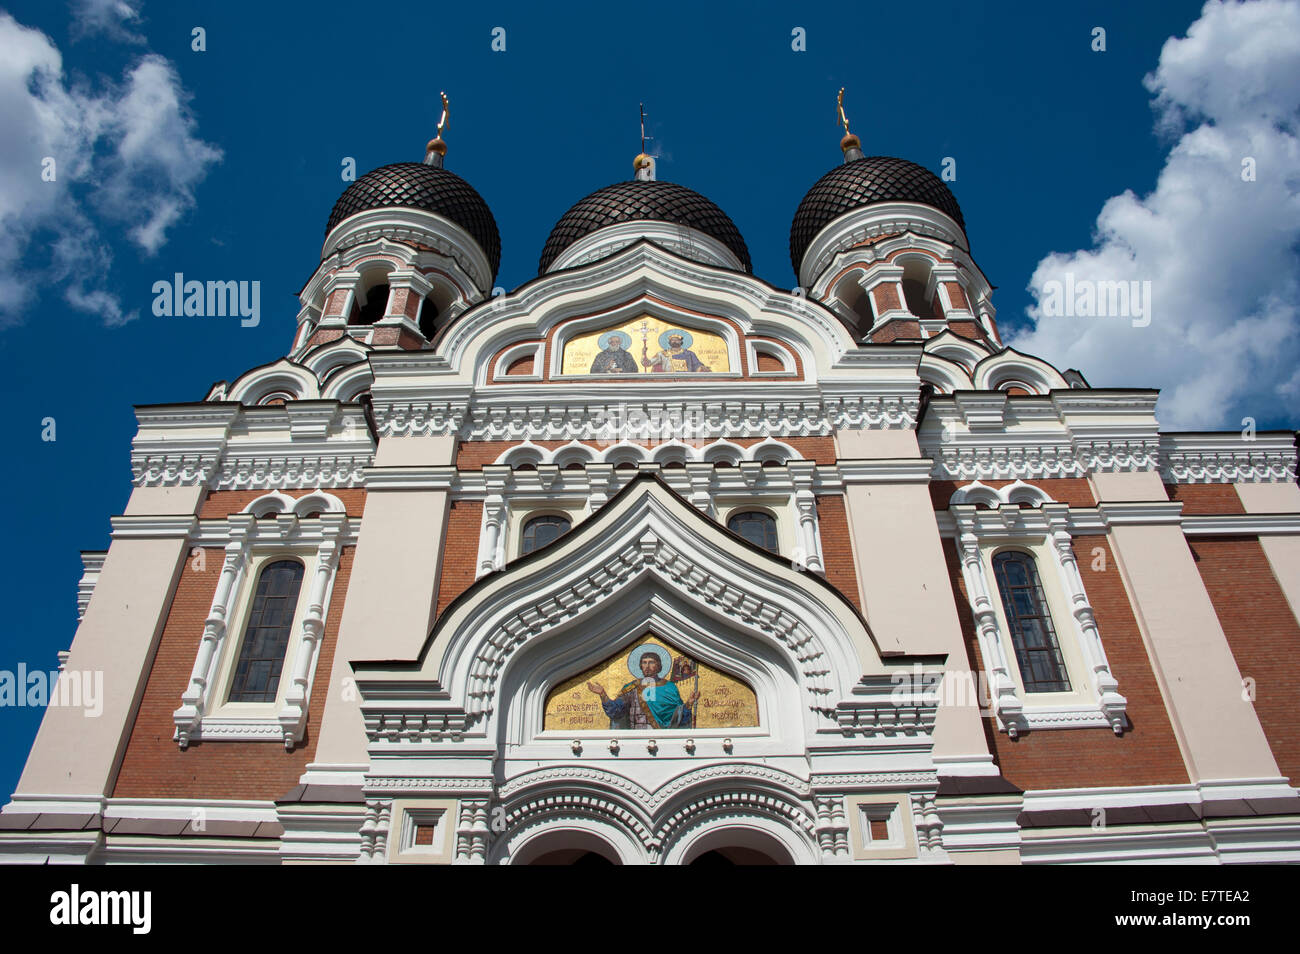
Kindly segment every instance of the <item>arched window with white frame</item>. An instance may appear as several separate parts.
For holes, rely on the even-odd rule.
[[[296,613],[304,572],[303,563],[297,560],[279,560],[263,566],[256,586],[228,698],[229,702],[275,702]]]
[[[1019,550],[1003,550],[993,557],[995,576],[1025,692],[1071,692],[1071,683],[1034,556]]]

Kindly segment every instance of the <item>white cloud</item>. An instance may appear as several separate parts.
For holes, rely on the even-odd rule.
[[[125,0],[75,0],[73,7],[72,36],[75,41],[101,34],[120,42],[143,44],[145,38],[131,28],[139,25],[141,18],[136,4]]]
[[[126,310],[106,285],[112,265],[111,245],[122,233],[146,255],[153,255],[165,243],[167,230],[195,205],[194,189],[222,153],[199,138],[178,74],[166,58],[146,53],[129,69],[120,84],[106,83],[99,89],[68,85],[60,51],[44,33],[17,23],[9,14],[0,12],[0,101],[0,127],[7,131],[0,143],[0,326],[19,321],[43,288],[57,289],[73,307],[98,315],[110,326],[131,320],[138,312]],[[42,178],[52,159],[55,180]]]
[[[1161,425],[1176,428],[1239,427],[1243,417],[1276,417],[1300,389],[1300,144],[1300,4],[1293,0],[1256,0],[1247,3],[1210,1],[1183,38],[1170,38],[1163,47],[1157,69],[1145,78],[1162,132],[1176,137],[1152,194],[1140,198],[1130,191],[1107,200],[1098,216],[1093,248],[1048,255],[1038,264],[1029,286],[1038,303],[1028,310],[1035,326],[1009,340],[1014,347],[1081,370],[1095,386],[1161,387]],[[1152,310],[1149,325],[1118,317],[1054,317],[1044,307],[1054,283],[1065,284],[1068,274],[1074,282],[1151,281]],[[1243,181],[1243,159],[1254,159],[1255,181]]]

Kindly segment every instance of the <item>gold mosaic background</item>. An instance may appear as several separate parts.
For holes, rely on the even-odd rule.
[[[627,657],[634,648],[647,643],[664,647],[675,659],[686,655],[661,639],[648,635],[621,649],[599,665],[560,684],[547,698],[543,729],[569,732],[608,731],[611,724],[601,705],[599,696],[587,689],[586,682],[592,681],[604,686],[611,699],[616,697],[623,686],[633,679],[627,668]],[[696,729],[753,727],[758,725],[758,711],[756,695],[745,683],[697,661],[700,698],[695,707]],[[678,690],[684,701],[695,691],[695,679],[685,679],[678,683]]]
[[[652,359],[661,349],[658,339],[661,334],[674,328],[688,332],[693,340],[689,348],[713,372],[730,372],[729,357],[725,338],[710,332],[668,324],[648,316],[642,316],[622,325],[614,325],[572,338],[565,344],[561,370],[563,374],[589,375],[594,358],[601,350],[597,340],[606,332],[618,330],[628,335],[632,342],[628,350],[641,374],[652,375],[673,376],[671,372],[653,372],[641,365],[642,339],[641,325],[644,321],[647,325],[646,348],[648,358]]]

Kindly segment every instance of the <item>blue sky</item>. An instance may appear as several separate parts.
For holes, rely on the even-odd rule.
[[[297,291],[313,271],[346,156],[361,170],[421,157],[436,121],[440,88],[452,98],[447,165],[477,187],[495,212],[504,245],[498,284],[510,289],[533,277],[548,230],[571,202],[629,174],[638,145],[637,103],[645,102],[659,175],[708,195],[734,219],[748,243],[757,275],[780,287],[794,285],[786,239],[802,192],[840,159],[834,93],[845,85],[847,110],[866,152],[903,156],[935,170],[951,155],[974,256],[992,283],[1004,333],[1029,332],[1030,281],[1046,255],[1092,249],[1099,213],[1110,197],[1152,192],[1180,133],[1157,135],[1147,75],[1159,64],[1163,45],[1202,15],[1200,2],[1057,4],[1030,3],[784,4],[405,4],[396,10],[352,4],[134,3],[139,18],[118,23],[111,10],[133,9],[122,0],[67,5],[41,0],[4,7],[17,24],[40,31],[62,57],[55,100],[121,104],[128,77],[147,60],[161,86],[183,90],[181,106],[160,130],[145,162],[121,123],[96,126],[80,155],[60,156],[61,184],[44,183],[17,135],[0,147],[0,214],[14,239],[0,245],[8,309],[0,313],[0,387],[10,411],[10,458],[0,477],[16,534],[3,552],[6,625],[0,636],[0,668],[49,667],[73,639],[80,550],[107,547],[110,515],[122,512],[130,491],[129,448],[136,404],[201,400],[211,383],[285,354],[293,335]],[[255,329],[221,318],[155,318],[151,285],[179,271],[192,278],[261,281],[262,321]],[[12,792],[37,725],[38,710],[0,708],[0,795]],[[1254,403],[1260,427],[1295,426],[1292,410],[1263,393],[1231,398]],[[1179,383],[1175,364],[1158,366],[1169,381],[1125,380],[1133,386]],[[1106,28],[1106,52],[1090,49],[1094,26]],[[806,29],[807,52],[791,50],[793,28]],[[491,50],[491,30],[506,29],[506,52]],[[206,51],[190,49],[194,26],[206,29]],[[43,418],[56,419],[56,441],[41,441]],[[1081,366],[1093,383],[1106,382],[1106,367]],[[42,211],[24,211],[23,199],[41,191]],[[33,86],[17,78],[9,100]]]

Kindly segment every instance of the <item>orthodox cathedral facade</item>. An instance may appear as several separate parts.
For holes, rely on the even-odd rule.
[[[534,279],[494,297],[501,239],[488,204],[445,164],[441,136],[421,161],[390,164],[359,177],[334,204],[286,357],[215,385],[201,401],[137,407],[133,492],[105,553],[86,554],[79,623],[60,677],[103,672],[102,713],[49,706],[17,789],[0,814],[0,858],[8,861],[491,864],[1240,862],[1300,860],[1300,623],[1300,509],[1294,433],[1168,433],[1158,428],[1152,389],[1091,388],[1083,375],[1004,346],[957,199],[936,175],[902,158],[870,157],[846,134],[843,161],[810,186],[789,230],[795,292],[755,278],[744,238],[721,208],[689,188],[655,179],[652,159],[638,155],[634,177],[583,197],[553,227]]]

